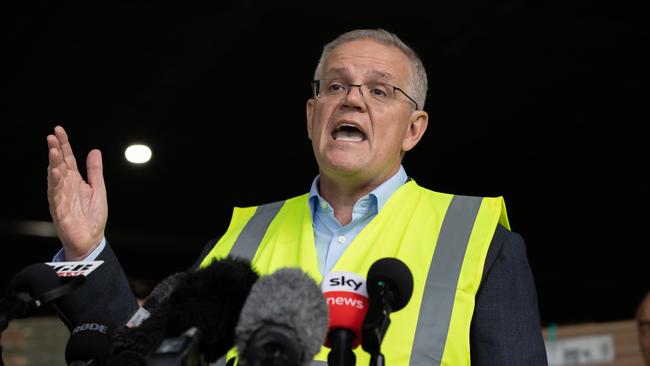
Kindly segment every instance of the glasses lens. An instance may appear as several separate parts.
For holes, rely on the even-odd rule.
[[[322,79],[312,81],[313,93],[316,98],[330,98],[341,97],[349,93],[352,87],[359,87],[360,91],[365,101],[373,103],[374,102],[388,103],[396,99],[396,89],[401,92],[410,100],[415,104],[417,110],[417,104],[407,95],[400,89],[388,84],[377,82],[370,82],[359,85],[349,83],[339,79]]]
[[[374,83],[367,83],[363,85],[364,91],[363,89],[363,94],[373,98],[374,99],[382,102],[386,102],[394,98],[395,94],[394,93],[394,88],[386,84],[372,82]]]

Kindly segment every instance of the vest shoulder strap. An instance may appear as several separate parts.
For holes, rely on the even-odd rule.
[[[258,206],[254,214],[246,224],[237,238],[230,252],[230,256],[238,257],[251,262],[267,229],[270,224],[275,217],[285,201],[278,201],[268,204]]]
[[[284,204],[284,200],[258,206],[248,207],[243,208],[237,207],[234,208],[230,224],[226,232],[212,249],[205,257],[199,267],[205,267],[214,259],[229,256],[238,257],[251,262],[268,227]]]

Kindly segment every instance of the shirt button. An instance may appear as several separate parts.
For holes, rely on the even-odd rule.
[[[324,209],[327,208],[327,203],[323,200],[321,200],[320,203],[320,207]]]
[[[338,238],[338,242],[341,244],[345,243],[346,238],[344,237],[346,236],[339,236]]]

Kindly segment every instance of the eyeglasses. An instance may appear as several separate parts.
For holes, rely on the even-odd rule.
[[[337,99],[349,94],[351,87],[358,87],[361,94],[366,101],[386,103],[390,103],[396,99],[397,95],[396,91],[400,92],[415,104],[415,109],[418,110],[418,103],[401,89],[391,85],[379,82],[370,82],[362,84],[351,84],[345,81],[337,79],[321,79],[312,81],[312,88],[315,99]]]

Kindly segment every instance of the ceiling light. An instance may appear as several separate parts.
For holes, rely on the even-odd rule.
[[[147,162],[151,159],[152,153],[151,149],[147,145],[136,144],[128,147],[125,151],[125,156],[128,161],[135,164],[142,164]]]

